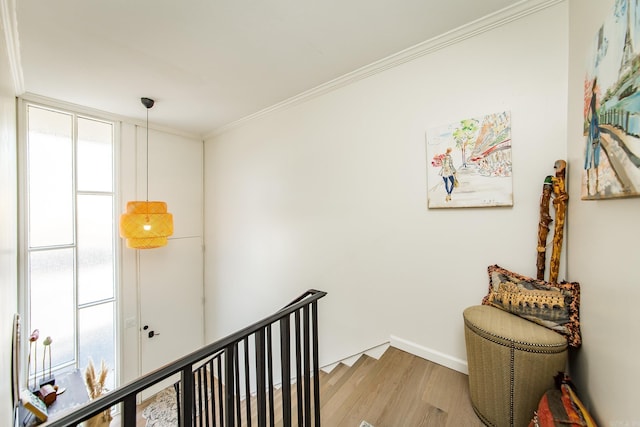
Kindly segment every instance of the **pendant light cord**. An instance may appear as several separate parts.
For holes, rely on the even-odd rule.
[[[149,108],[147,108],[146,129],[146,194],[147,210],[148,208],[148,204],[149,200],[148,196],[149,182],[149,143],[148,145],[149,137]]]
[[[146,107],[147,111],[146,116],[146,199],[147,221],[149,218],[150,213],[149,210],[149,195],[148,197],[149,189],[149,109],[153,107],[154,103],[153,99],[144,97],[146,98],[141,98],[142,104]]]

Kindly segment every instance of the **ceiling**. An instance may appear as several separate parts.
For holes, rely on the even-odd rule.
[[[199,136],[210,134],[224,126],[398,52],[520,2],[512,0],[159,0],[58,0],[54,1],[16,0],[13,35],[14,43],[19,46],[14,60],[22,74],[22,91],[139,120],[146,118],[146,110],[139,100],[142,96],[157,100],[150,115],[151,123]]]

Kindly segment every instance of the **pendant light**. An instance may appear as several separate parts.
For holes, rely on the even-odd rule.
[[[149,140],[149,109],[153,107],[154,100],[147,98],[141,98],[141,102],[147,109],[146,144],[146,201],[132,201],[128,202],[126,212],[121,215],[120,220],[120,236],[126,239],[127,247],[135,249],[150,249],[165,246],[168,242],[168,236],[173,235],[173,218],[172,214],[167,212],[167,203],[160,201],[149,201],[148,197],[149,177],[149,150],[148,146]]]

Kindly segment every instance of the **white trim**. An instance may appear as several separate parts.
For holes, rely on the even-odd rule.
[[[33,103],[37,103],[51,107],[69,110],[81,115],[95,116],[105,120],[114,121],[118,121],[140,127],[146,129],[147,124],[145,120],[138,120],[125,116],[111,113],[97,109],[92,108],[35,94],[30,92],[26,92],[19,97]],[[199,135],[149,123],[149,129],[154,130],[173,135],[201,141],[203,141],[201,135]]]
[[[404,339],[391,335],[390,338],[390,345],[396,348],[430,361],[468,375],[468,365],[466,361],[457,358],[432,349],[427,348],[420,345]]]
[[[540,11],[566,1],[564,0],[523,0],[496,12],[413,46],[375,62],[296,95],[281,102],[222,126],[204,136],[205,140],[215,137],[255,119],[260,118],[274,112],[302,103],[358,81],[385,71],[478,35]]]
[[[364,354],[377,360],[378,359],[383,355],[390,346],[390,342],[387,342],[377,346],[365,351]]]
[[[23,124],[26,120],[26,103],[22,100],[18,100],[16,115],[18,124],[16,133],[18,138],[17,145],[17,165],[18,175],[17,179],[18,209],[17,219],[18,227],[18,299],[18,311],[23,319],[21,327],[25,337],[28,331],[26,319],[30,319],[29,304],[28,305],[27,269],[26,218],[27,200],[26,191],[27,187],[26,170],[26,141],[27,129]],[[29,374],[25,361],[25,355],[29,355],[28,339],[22,341],[20,350],[21,358],[20,368],[21,384],[28,384],[26,380]]]
[[[320,367],[320,369],[326,373],[330,373],[336,366],[342,363],[350,367],[363,355],[366,355],[375,359],[379,359],[390,346],[390,342],[384,342],[368,349],[342,359],[326,365]]]
[[[17,14],[15,0],[0,0],[0,15],[2,19],[2,23],[4,30],[8,61],[11,73],[13,79],[15,95],[20,97],[24,92],[24,80],[20,53]]]
[[[125,383],[124,378],[124,363],[125,334],[124,305],[122,302],[123,295],[122,264],[122,251],[121,240],[117,227],[113,237],[114,275],[115,284],[114,289],[116,296],[115,304],[116,304],[114,332],[116,333],[115,348],[115,357],[114,355],[116,374],[115,383],[117,388]],[[119,224],[119,218],[122,211],[122,204],[120,198],[120,162],[122,130],[122,121],[113,121],[113,153],[112,164],[113,206],[113,219],[115,224]]]

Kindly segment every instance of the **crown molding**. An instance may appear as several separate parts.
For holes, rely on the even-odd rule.
[[[17,97],[24,93],[24,81],[20,53],[17,16],[16,7],[16,0],[0,0],[0,15],[2,19],[2,24],[4,31],[9,65],[14,85],[14,90]]]
[[[205,140],[215,137],[245,124],[251,121],[283,109],[300,104],[314,98],[369,77],[401,65],[476,36],[556,5],[564,2],[567,0],[522,0],[501,10],[403,50],[320,85],[252,114],[220,127],[205,136]]]
[[[122,115],[116,114],[93,108],[36,94],[26,92],[17,98],[23,101],[37,104],[46,107],[56,109],[63,109],[68,111],[72,111],[77,114],[93,117],[98,119],[124,123],[143,128],[149,127],[149,129],[185,138],[199,141],[203,141],[202,136],[194,133],[173,129],[168,127],[152,123],[147,123],[144,119],[140,120]]]

